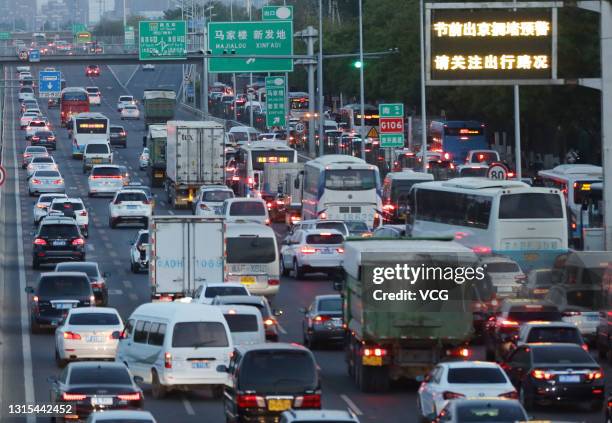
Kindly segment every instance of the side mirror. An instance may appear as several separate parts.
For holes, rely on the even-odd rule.
[[[144,379],[142,377],[138,376],[134,376],[133,379],[135,383],[139,385],[143,383],[144,381]]]
[[[25,288],[25,292],[29,294],[34,294],[34,288],[30,286],[28,286]]]
[[[218,365],[216,368],[217,372],[224,373],[228,373],[228,367],[225,365]]]
[[[278,309],[273,309],[272,312],[274,316],[278,317],[283,315],[283,311]]]

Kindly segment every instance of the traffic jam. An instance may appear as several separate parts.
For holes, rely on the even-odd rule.
[[[364,395],[381,405],[390,394],[410,399],[397,402],[396,421],[459,422],[574,421],[612,421],[612,399],[605,387],[612,358],[612,256],[582,229],[596,231],[603,218],[601,166],[568,163],[519,179],[486,140],[486,125],[476,121],[431,122],[431,146],[426,152],[400,147],[384,150],[376,138],[362,136],[378,126],[378,108],[371,109],[365,121],[353,105],[326,115],[322,154],[314,159],[304,154],[303,101],[290,102],[292,117],[288,130],[250,127],[243,121],[229,125],[219,118],[203,120],[177,112],[177,93],[169,89],[145,89],[142,97],[104,90],[105,66],[90,64],[80,71],[90,85],[78,86],[67,77],[58,97],[41,98],[30,82],[38,79],[38,72],[60,72],[54,68],[22,66],[12,71],[22,86],[6,94],[12,101],[19,181],[30,204],[22,216],[24,231],[32,234],[25,256],[30,337],[50,351],[55,370],[38,401],[55,407],[52,421],[123,422],[183,421],[159,412],[161,403],[176,408],[187,391],[191,402],[213,403],[217,414],[209,421],[246,422],[338,422],[381,421],[356,399]],[[209,91],[211,111],[238,106],[238,97],[220,83]],[[138,282],[147,294],[128,309],[117,306],[118,296],[127,297]],[[130,244],[91,248],[94,240],[122,238],[129,231]],[[121,270],[130,282],[119,295],[109,283]],[[337,360],[340,368],[329,383],[326,360]],[[338,380],[351,387],[331,401],[331,389],[338,390]],[[298,317],[295,330],[288,334],[289,315]],[[121,261],[121,266],[109,265],[103,255]],[[302,288],[307,281],[317,285],[315,292]]]

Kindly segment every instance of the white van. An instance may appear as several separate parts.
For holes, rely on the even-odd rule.
[[[244,345],[261,344],[266,342],[264,323],[260,310],[253,306],[239,305],[217,305],[224,315],[230,330],[234,345]]]
[[[278,292],[280,283],[279,255],[276,237],[273,229],[268,226],[255,223],[236,223],[226,223],[225,235],[226,243],[226,261],[225,276],[226,282],[236,282],[244,284],[251,294],[272,297]]]
[[[130,316],[118,346],[116,360],[126,364],[134,376],[140,376],[145,382],[152,385],[152,394],[154,398],[163,398],[168,391],[176,389],[198,389],[204,387],[221,389],[227,381],[227,374],[216,371],[218,365],[228,365],[233,348],[232,336],[224,316],[218,307],[201,304],[171,302],[173,303],[147,303],[140,306]]]
[[[108,141],[106,140],[92,140],[85,145],[83,153],[83,173],[85,173],[95,165],[102,164],[113,164],[113,152]]]
[[[220,215],[228,221],[249,221],[266,225],[270,225],[270,220],[268,210],[265,202],[260,198],[235,197],[224,200]]]

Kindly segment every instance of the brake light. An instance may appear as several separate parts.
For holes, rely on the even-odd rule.
[[[145,200],[144,199],[143,204],[147,205],[151,204],[151,202],[148,198],[147,200]]]
[[[117,398],[122,401],[137,401],[141,399],[141,394],[138,392],[134,392],[136,393],[122,394],[117,395]]]
[[[268,209],[271,209],[273,206],[274,205],[270,202],[267,202],[266,205]]]
[[[327,219],[327,213],[325,212],[321,212],[319,216],[320,219]]]
[[[261,408],[265,407],[265,401],[263,397],[255,395],[238,395],[236,401],[238,408]]]
[[[82,394],[62,393],[62,400],[67,401],[82,401],[86,399],[88,395]]]
[[[567,317],[581,316],[581,312],[579,311],[566,311],[562,313],[562,316]]]
[[[47,245],[47,241],[41,238],[37,238],[33,241],[34,245]]]
[[[276,323],[274,319],[270,318],[269,318],[265,320],[264,323],[265,326],[272,326]]]
[[[476,247],[472,247],[472,251],[477,254],[490,254],[492,250],[491,249],[490,247],[484,246],[474,246]]]
[[[254,179],[252,177],[248,177],[247,179],[247,183],[250,185],[253,185],[254,183]]]
[[[395,208],[396,207],[392,204],[386,204],[383,206],[383,210],[388,211],[393,211]]]
[[[72,332],[68,331],[70,332],[64,332],[63,335],[64,339],[75,340],[81,340],[81,336],[77,333]]]
[[[467,358],[470,356],[470,350],[467,348],[462,348],[458,351],[458,355],[462,357]]]
[[[103,282],[93,282],[95,283],[91,283],[91,287],[94,288],[100,289],[104,287],[105,285],[105,283]]]
[[[126,136],[126,132],[123,131],[123,132],[118,133],[122,136]]]
[[[77,238],[73,240],[71,244],[74,246],[80,246],[84,245],[84,240],[81,238]]]
[[[271,222],[269,218],[266,218],[264,223],[266,224],[264,225],[270,225]]]
[[[79,216],[87,216],[87,212],[86,210],[82,210],[79,214],[81,215]]]
[[[299,216],[291,216],[290,219],[292,223],[294,223],[300,221],[301,221],[301,217]]]
[[[33,136],[32,139],[34,141],[40,140],[40,137],[36,136]]]
[[[121,200],[116,200],[112,203],[116,205],[117,205],[121,203]]]
[[[272,286],[276,286],[280,285],[280,280],[276,279],[269,279],[268,281],[268,285]]]
[[[47,207],[48,206],[42,203],[38,203],[36,206],[37,208],[46,209]]]
[[[502,320],[501,322],[501,326],[508,327],[518,327],[519,325],[520,324],[516,321],[506,320]]]
[[[588,345],[586,344],[582,344],[581,347],[584,351],[588,352],[589,350]]]
[[[444,393],[443,391],[443,399],[448,400],[450,400],[460,398],[464,398],[465,396],[465,395],[458,393],[449,391],[445,391]]]
[[[64,183],[63,179],[56,179],[58,180],[54,180],[53,183],[53,184],[60,185],[58,184],[62,184]]]
[[[343,254],[344,252],[344,248],[340,247],[338,247],[337,249],[336,247],[336,252],[340,254]]]
[[[539,380],[549,380],[553,379],[554,375],[544,370],[539,369],[535,369],[531,371],[531,376]]]
[[[589,381],[601,379],[603,378],[603,374],[601,370],[596,370],[598,371],[592,371],[587,374],[587,378]]]
[[[38,179],[34,178],[33,180],[32,178],[32,183],[35,184],[42,184],[42,181]]]
[[[164,367],[168,369],[171,369],[172,367],[172,357],[171,353],[167,352],[166,352],[164,356]]]
[[[369,356],[382,357],[386,356],[387,354],[387,350],[383,348],[377,347],[373,348],[364,348],[362,354],[367,357]]]
[[[330,316],[324,316],[318,315],[312,320],[317,323],[323,323],[330,320]]]
[[[301,396],[297,396],[294,401],[294,408],[300,408],[321,409],[321,394],[308,394]]]
[[[300,251],[303,254],[313,254],[317,252],[317,249],[316,249],[312,247],[305,246],[301,248]]]
[[[499,395],[499,397],[511,399],[518,399],[518,395],[517,391],[511,391],[509,392],[503,393]]]

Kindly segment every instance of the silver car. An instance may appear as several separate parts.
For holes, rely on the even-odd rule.
[[[40,221],[43,218],[48,215],[48,209],[53,200],[57,198],[67,198],[67,194],[55,193],[50,194],[43,194],[39,196],[33,207],[33,222],[36,226]]]
[[[26,169],[26,168],[30,161],[34,157],[46,157],[50,155],[46,147],[42,146],[27,146],[22,156],[22,169]]]
[[[90,197],[101,194],[110,194],[114,196],[115,193],[124,187],[124,179],[121,173],[119,166],[115,165],[94,165],[88,178],[88,196]]]
[[[28,192],[30,196],[43,193],[65,193],[65,187],[64,180],[58,170],[36,170],[28,181]]]
[[[52,170],[57,171],[58,167],[53,157],[51,156],[40,156],[38,157],[33,157],[30,161],[26,168],[27,174],[27,178],[29,178],[38,170]]]

